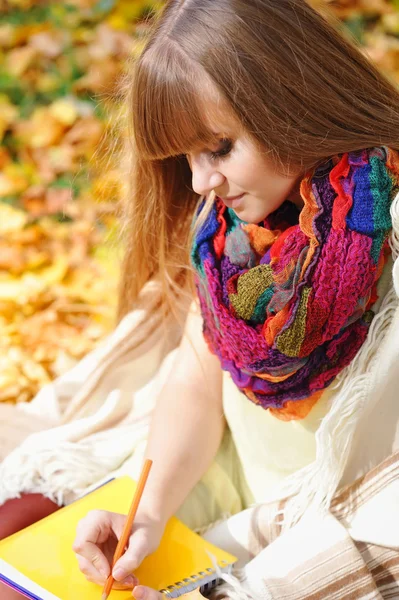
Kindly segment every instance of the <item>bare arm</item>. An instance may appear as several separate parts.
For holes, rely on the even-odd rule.
[[[161,392],[153,418],[145,457],[151,458],[154,462],[143,500],[146,510],[165,521],[175,513],[191,490],[208,468],[219,447],[225,426],[222,404],[222,372],[218,358],[211,354],[202,335],[202,319],[197,306],[193,303],[187,320],[183,337],[172,370],[171,376]]]
[[[121,587],[131,587],[135,584],[131,575],[147,555],[155,550],[159,544],[167,521],[178,509],[191,490],[208,468],[220,445],[225,425],[222,404],[222,372],[218,359],[210,353],[202,336],[202,319],[194,304],[188,317],[183,337],[176,356],[171,375],[160,394],[152,420],[146,456],[153,460],[153,466],[141,501],[127,550],[113,568],[113,575]],[[113,553],[123,528],[126,516],[108,511],[91,511],[79,523],[73,548],[77,555],[79,566],[88,580],[102,585],[111,568]],[[155,592],[154,600],[158,600],[159,594]]]

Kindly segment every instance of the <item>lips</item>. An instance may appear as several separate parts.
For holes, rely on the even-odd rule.
[[[236,196],[226,197],[227,198],[219,197],[224,201],[232,201],[236,199],[241,197],[244,194],[241,194]]]
[[[218,196],[224,203],[227,206],[231,208],[236,208],[239,204],[245,193],[244,193],[237,196],[227,197],[225,198]]]

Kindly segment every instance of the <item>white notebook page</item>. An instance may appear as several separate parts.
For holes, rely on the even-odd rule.
[[[63,600],[49,592],[22,574],[16,569],[0,558],[0,581],[3,583],[1,575],[5,577],[20,587],[44,600]]]

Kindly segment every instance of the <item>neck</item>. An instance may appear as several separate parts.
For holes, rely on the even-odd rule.
[[[304,202],[302,198],[299,190],[300,188],[300,183],[302,179],[302,177],[300,177],[296,182],[293,187],[287,198],[290,201],[294,204],[300,209],[302,209],[304,205]]]

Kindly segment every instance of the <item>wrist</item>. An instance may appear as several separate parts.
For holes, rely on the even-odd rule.
[[[166,503],[162,501],[161,495],[153,492],[149,490],[146,490],[143,495],[141,500],[140,505],[139,513],[147,519],[149,519],[153,522],[157,523],[160,527],[165,527],[167,522],[171,515],[169,515],[166,509]]]

